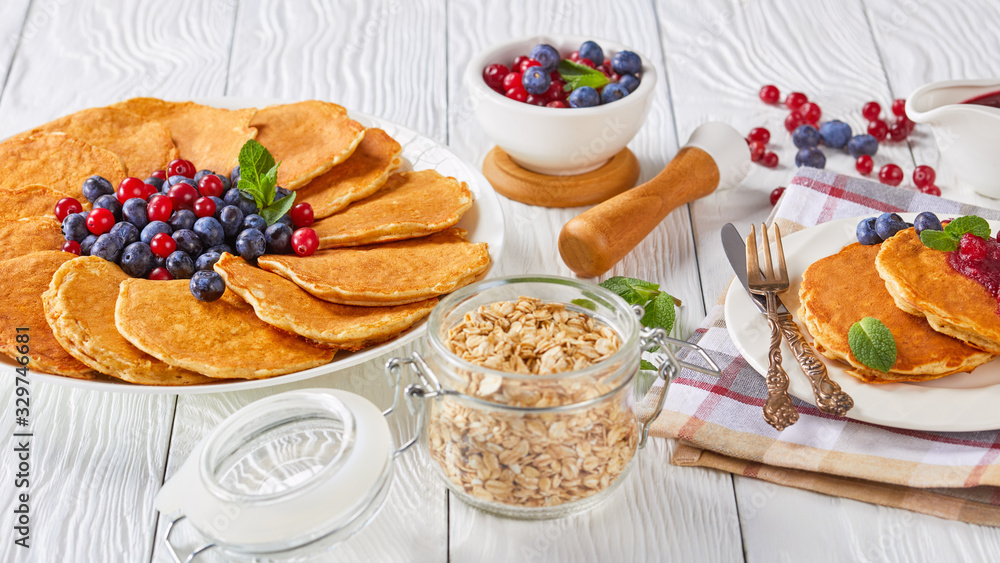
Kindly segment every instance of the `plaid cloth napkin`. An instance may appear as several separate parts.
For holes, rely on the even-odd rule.
[[[723,369],[721,379],[686,370],[672,384],[663,413],[651,426],[651,435],[681,440],[672,457],[673,464],[711,467],[780,484],[981,525],[1000,526],[1000,431],[945,433],[894,429],[824,414],[808,402],[794,400],[801,419],[783,432],[776,431],[763,420],[761,410],[767,391],[764,380],[738,353],[727,332],[721,303],[715,306],[690,340],[699,343]],[[974,214],[991,219],[1000,219],[1000,211],[985,209],[821,170],[800,168],[771,216],[787,233],[831,220],[894,211],[929,211],[957,215]]]

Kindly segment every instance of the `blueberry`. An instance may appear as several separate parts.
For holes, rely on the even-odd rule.
[[[93,208],[105,208],[112,212],[116,222],[122,221],[122,206],[115,195],[107,194],[99,197],[93,204]]]
[[[237,186],[241,177],[239,164],[232,169],[230,176],[231,186],[233,187]]]
[[[287,254],[292,252],[291,237],[293,230],[288,226],[281,223],[275,223],[265,230],[265,235],[267,250],[269,253],[280,254]]]
[[[96,201],[100,196],[104,195],[115,194],[114,188],[108,180],[98,175],[93,175],[86,179],[82,185],[82,192],[85,198],[92,203]]]
[[[202,169],[197,172],[194,176],[193,180],[197,185],[203,177],[214,174],[214,172],[206,169]]]
[[[165,258],[161,256],[155,255],[154,256],[154,264],[153,262],[154,269],[156,268],[165,267]]]
[[[546,75],[551,72],[555,71],[561,59],[559,52],[553,46],[546,44],[538,44],[533,47],[529,54],[529,57],[541,63],[541,68]],[[601,64],[596,61],[592,61],[596,64]]]
[[[878,142],[872,135],[866,134],[852,136],[846,145],[852,157],[857,158],[862,155],[873,155],[877,152],[878,146]]]
[[[248,229],[243,231],[237,236],[236,243],[236,249],[240,256],[249,262],[255,262],[257,258],[265,253],[266,243],[264,234],[260,231],[256,229]]]
[[[195,271],[212,271],[214,265],[219,259],[221,255],[217,252],[207,252],[200,255],[195,262]]]
[[[936,215],[931,212],[922,212],[915,217],[913,224],[915,230],[918,235],[925,230],[939,231],[943,230],[942,224]]]
[[[229,190],[232,186],[230,178],[228,176],[219,174],[214,174],[222,181],[223,189],[223,193]]]
[[[89,234],[80,242],[81,250],[81,256],[85,256],[90,255],[91,250],[98,238],[95,234]]]
[[[202,242],[204,247],[210,247],[224,243],[225,235],[222,226],[219,221],[211,217],[201,217],[195,222],[193,228],[194,232],[198,235]]]
[[[237,189],[232,189],[226,193],[223,199],[227,205],[233,205],[238,207],[244,216],[256,213],[257,211],[257,206],[252,197]]]
[[[127,275],[138,278],[146,278],[156,265],[155,257],[148,244],[141,242],[135,242],[125,247],[121,257],[121,267]]]
[[[195,271],[195,262],[187,252],[176,250],[166,257],[165,267],[175,279],[186,279],[191,277]]]
[[[77,212],[66,216],[62,222],[62,230],[65,240],[80,242],[90,234],[86,224],[86,219],[82,217]]]
[[[279,218],[277,222],[278,223],[284,224],[290,228],[294,231],[295,227],[289,215],[287,213]]]
[[[126,201],[123,206],[122,213],[123,219],[136,227],[140,229],[144,228],[149,222],[147,211],[147,201],[137,198],[133,198]]]
[[[599,105],[600,101],[600,97],[598,93],[594,88],[588,86],[584,86],[574,89],[571,93],[568,98],[569,103],[571,107],[576,108],[591,107]]]
[[[642,63],[640,57],[635,53],[627,50],[616,53],[612,58],[611,62],[612,70],[619,75],[629,74],[634,75],[638,74],[641,70]]]
[[[221,275],[214,271],[197,271],[191,278],[189,284],[189,288],[193,296],[200,301],[209,302],[219,299],[225,291],[226,287]]]
[[[819,133],[823,143],[829,147],[839,149],[844,148],[847,144],[852,134],[851,127],[847,124],[838,120],[832,120],[822,124],[819,129]]]
[[[203,254],[209,254],[213,253],[220,254],[225,253],[234,254],[232,246],[228,244],[223,243],[223,244],[216,245],[208,248]]]
[[[173,232],[172,236],[177,244],[177,249],[186,253],[192,256],[198,256],[204,247],[200,238],[193,230],[185,229],[181,229]]]
[[[115,224],[108,233],[116,235],[121,244],[122,248],[124,248],[133,243],[139,241],[140,237],[140,231],[136,226],[129,222],[124,221]]]
[[[815,168],[824,168],[826,161],[825,155],[817,148],[813,147],[799,149],[795,157],[795,162],[796,166],[803,166]]]
[[[156,234],[163,233],[172,234],[173,230],[168,223],[161,221],[152,221],[147,226],[142,229],[140,236],[140,240],[148,245]]]
[[[815,147],[819,145],[821,138],[819,131],[812,125],[805,124],[796,127],[792,134],[793,144],[799,149]]]
[[[879,237],[886,241],[898,232],[907,228],[906,222],[897,214],[887,212],[880,215],[875,222],[875,230]]]
[[[278,201],[288,196],[293,192],[280,186],[277,186],[275,194],[274,201]]]
[[[214,215],[215,218],[218,219],[221,211],[226,205],[223,199],[219,197],[213,196],[209,196],[209,199],[212,200],[215,205],[216,211]]]
[[[601,104],[607,104],[619,100],[628,95],[629,91],[625,87],[620,84],[613,83],[605,86],[601,92]]]
[[[244,218],[242,211],[236,206],[230,205],[225,205],[219,212],[218,220],[222,226],[226,237],[232,237],[238,234],[243,222]]]
[[[149,177],[144,180],[144,183],[153,187],[157,191],[161,191],[165,182],[165,180],[161,178],[155,177]]]
[[[171,215],[169,223],[174,230],[187,229],[191,229],[195,222],[198,218],[191,209],[181,209],[173,212]]]
[[[600,46],[596,42],[588,40],[581,44],[578,50],[579,59],[588,59],[598,66],[600,66],[604,61],[604,54]]]
[[[636,77],[632,75],[625,75],[620,78],[618,83],[626,88],[630,93],[635,91],[638,87],[641,81]]]
[[[241,226],[241,230],[254,229],[261,231],[262,233],[266,230],[267,226],[266,220],[258,214],[251,214],[246,216],[245,216]]]
[[[119,238],[109,233],[106,233],[99,236],[90,249],[90,254],[104,259],[113,263],[117,263],[121,256],[122,250],[122,246]]]
[[[535,66],[527,69],[522,75],[522,86],[529,94],[540,95],[545,93],[549,88],[551,84],[551,79],[548,71],[545,70],[541,67]]]
[[[858,225],[856,229],[856,234],[859,242],[863,245],[875,245],[884,241],[875,230],[876,218],[872,217],[872,218],[863,219]]]

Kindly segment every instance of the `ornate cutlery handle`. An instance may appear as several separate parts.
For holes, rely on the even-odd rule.
[[[774,303],[774,294],[770,293],[768,297],[768,321],[770,329],[770,343],[768,355],[769,362],[766,377],[766,382],[768,393],[763,410],[763,415],[765,419],[771,426],[780,431],[796,422],[799,416],[788,393],[789,377],[781,366],[782,360],[780,345],[782,338]]]
[[[782,314],[777,316],[780,329],[805,374],[809,379],[813,389],[817,407],[823,412],[840,416],[844,416],[854,405],[853,399],[846,393],[841,390],[840,386],[829,378],[825,365],[812,347],[805,339],[790,314]]]

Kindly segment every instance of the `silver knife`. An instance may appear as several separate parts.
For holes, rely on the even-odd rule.
[[[782,333],[803,371],[809,379],[815,396],[817,406],[821,411],[843,417],[854,405],[852,398],[841,390],[840,386],[829,378],[826,367],[812,346],[806,341],[787,308],[779,299],[778,304],[778,322]],[[727,223],[720,231],[724,250],[737,278],[753,302],[761,312],[766,312],[765,296],[750,293],[748,287],[746,261],[746,243],[733,224]]]

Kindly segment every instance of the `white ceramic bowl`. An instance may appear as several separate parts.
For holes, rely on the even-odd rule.
[[[656,71],[646,56],[637,52],[643,63],[640,84],[634,92],[615,102],[588,108],[547,108],[514,101],[491,89],[482,78],[484,67],[498,62],[508,66],[517,55],[527,55],[535,45],[545,43],[554,46],[564,58],[587,40],[593,40],[601,46],[607,59],[622,50],[632,50],[621,44],[588,36],[566,35],[539,35],[518,39],[492,46],[473,57],[466,70],[465,81],[471,93],[477,119],[489,137],[520,165],[529,170],[548,175],[565,175],[580,174],[597,168],[623,149],[641,127],[650,109],[657,78]]]

